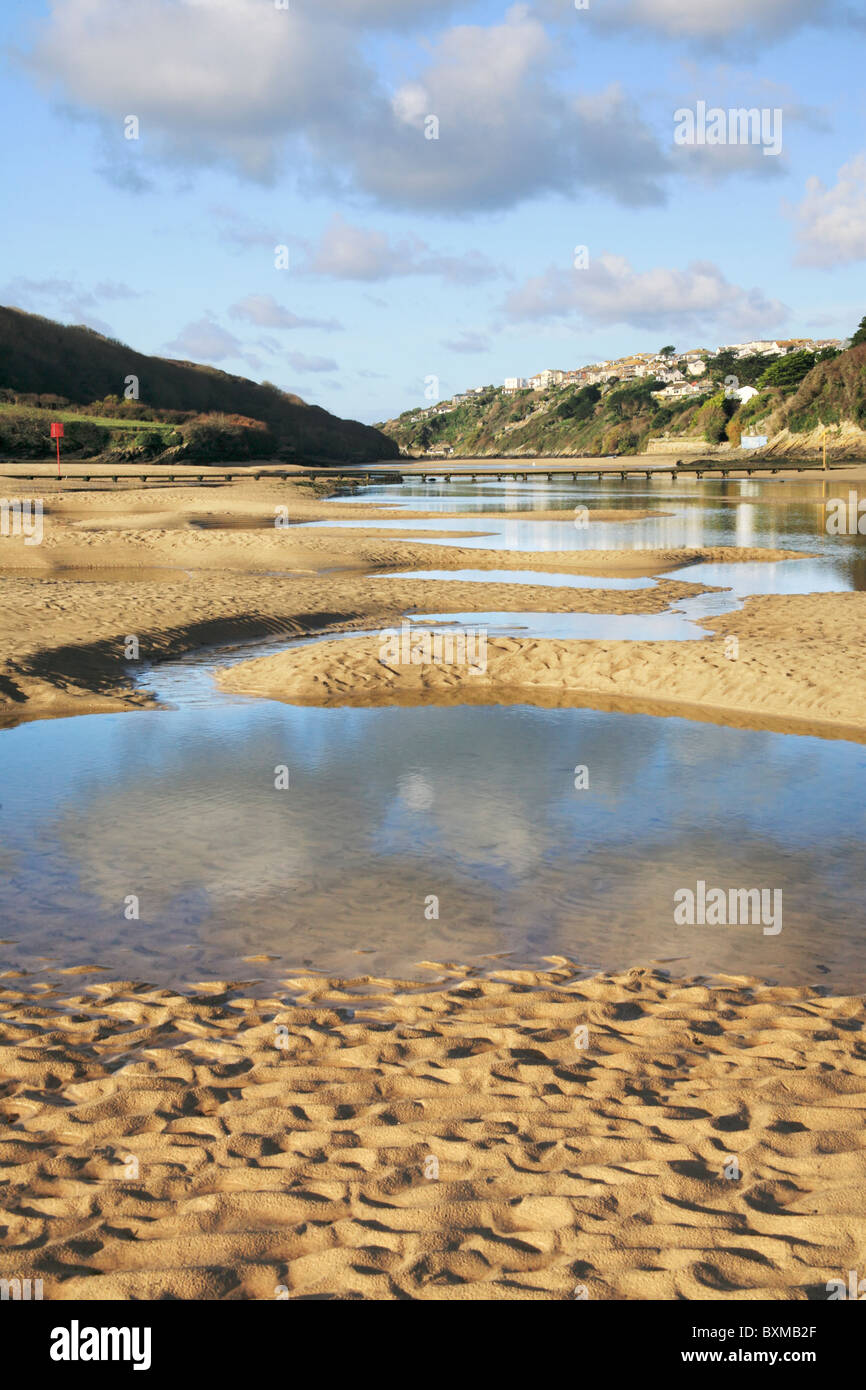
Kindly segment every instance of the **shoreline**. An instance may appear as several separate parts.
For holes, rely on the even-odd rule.
[[[599,974],[559,955],[525,967],[502,955],[476,963],[422,961],[407,978],[289,970],[274,957],[244,956],[242,972],[176,988],[102,965],[50,966],[10,941],[13,967],[0,974],[1,1178],[6,1193],[0,1279],[42,1279],[45,1300],[497,1299],[730,1300],[826,1298],[827,1282],[856,1267],[866,1233],[860,1120],[866,1099],[866,998],[730,975],[676,977],[670,959]],[[235,665],[217,679],[308,703],[389,704],[377,638],[329,635],[399,626],[414,613],[458,611],[661,614],[688,597],[721,591],[670,576],[696,560],[755,562],[807,557],[807,552],[726,547],[528,553],[418,544],[396,529],[273,528],[274,507],[288,503],[292,519],[360,518],[359,510],[265,482],[214,491],[90,493],[51,498],[43,547],[4,540],[0,723],[156,706],[145,684],[130,688],[123,643],[135,633],[147,666],[230,641],[321,636],[321,642]],[[866,678],[859,669],[866,594],[839,593],[749,598],[738,612],[702,621],[713,634],[698,642],[490,639],[485,688],[442,666],[391,670],[392,697],[416,704],[516,701],[590,706],[866,741]],[[659,579],[651,589],[562,588],[554,585],[406,578],[404,571],[436,567]],[[729,637],[740,641],[737,661],[724,656]],[[821,730],[819,706],[838,722]]]

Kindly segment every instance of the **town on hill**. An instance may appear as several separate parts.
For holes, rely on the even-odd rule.
[[[866,454],[866,379],[861,348],[866,339],[865,321],[850,340],[804,338],[760,340],[679,351],[673,345],[564,370],[546,369],[529,378],[507,377],[502,385],[470,388],[447,399],[407,411],[380,426],[406,456],[592,456],[676,451],[774,448],[786,453],[815,448],[814,431],[833,448]]]

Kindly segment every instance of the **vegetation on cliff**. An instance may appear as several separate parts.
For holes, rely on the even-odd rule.
[[[849,426],[866,432],[866,318],[846,351],[798,352],[772,359],[759,355],[738,359],[728,352],[708,361],[703,393],[677,400],[658,397],[659,383],[649,379],[607,385],[526,390],[510,395],[492,386],[451,408],[444,405],[428,411],[409,411],[380,427],[408,455],[453,453],[459,456],[597,456],[643,453],[650,439],[668,439],[674,453],[680,440],[697,439],[708,444],[740,446],[742,435],[805,435],[819,426]],[[735,392],[750,385],[759,393],[743,403]]]

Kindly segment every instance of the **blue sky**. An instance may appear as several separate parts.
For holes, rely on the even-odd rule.
[[[582,10],[569,0],[514,5],[435,0],[237,0],[5,0],[0,17],[3,188],[8,200],[0,231],[0,302],[97,328],[143,351],[201,361],[279,385],[342,415],[374,422],[423,403],[430,377],[443,397],[460,388],[672,343],[683,349],[767,336],[847,336],[866,311],[866,96],[862,88],[866,26],[846,0],[593,0]],[[674,112],[707,104],[783,111],[783,153],[767,157],[759,145],[676,146]],[[574,269],[576,246],[588,247],[588,267]],[[288,247],[289,267],[276,268],[276,246]],[[124,138],[135,115],[139,139]]]

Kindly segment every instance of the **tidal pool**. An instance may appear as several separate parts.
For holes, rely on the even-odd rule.
[[[210,685],[210,672],[223,658],[212,654],[158,669],[148,678],[175,708],[30,723],[0,733],[3,767],[0,864],[3,969],[98,964],[115,975],[182,985],[206,978],[265,979],[306,965],[331,972],[417,975],[419,961],[534,963],[551,954],[567,955],[593,970],[662,959],[673,972],[743,972],[846,991],[866,988],[862,895],[866,867],[865,748],[848,743],[732,729],[680,719],[529,707],[308,710],[221,694]],[[683,927],[674,922],[674,894],[701,881],[713,887],[781,889],[785,921],[780,935],[766,936],[760,925]],[[289,769],[288,790],[276,789],[279,768]]]
[[[490,968],[565,955],[592,971],[661,960],[674,974],[733,972],[851,992],[866,990],[863,884],[866,879],[866,747],[845,742],[739,730],[695,721],[596,711],[510,707],[307,709],[220,693],[212,678],[215,667],[290,645],[274,641],[186,657],[144,675],[167,708],[28,723],[0,732],[0,968],[39,970],[98,965],[113,975],[184,986],[205,978],[274,979],[303,966],[339,973],[415,976],[422,961],[450,961]],[[694,620],[727,611],[749,593],[866,588],[865,538],[831,538],[822,530],[822,496],[815,484],[792,484],[781,502],[755,484],[527,484],[513,504],[568,502],[663,507],[676,515],[628,525],[496,522],[477,545],[518,550],[699,545],[781,546],[818,552],[818,559],[780,564],[695,566],[674,576],[735,585],[731,592],[686,598],[661,615],[458,613],[426,617],[549,635],[702,639]],[[703,883],[709,888],[781,891],[783,930],[770,936],[760,926],[681,926],[675,920],[675,894]],[[404,504],[430,509],[437,490],[412,484],[399,494]],[[472,495],[478,507],[500,508],[509,488],[481,486]],[[462,483],[438,494],[445,509],[470,501]],[[368,490],[369,501],[395,500],[392,488]]]

